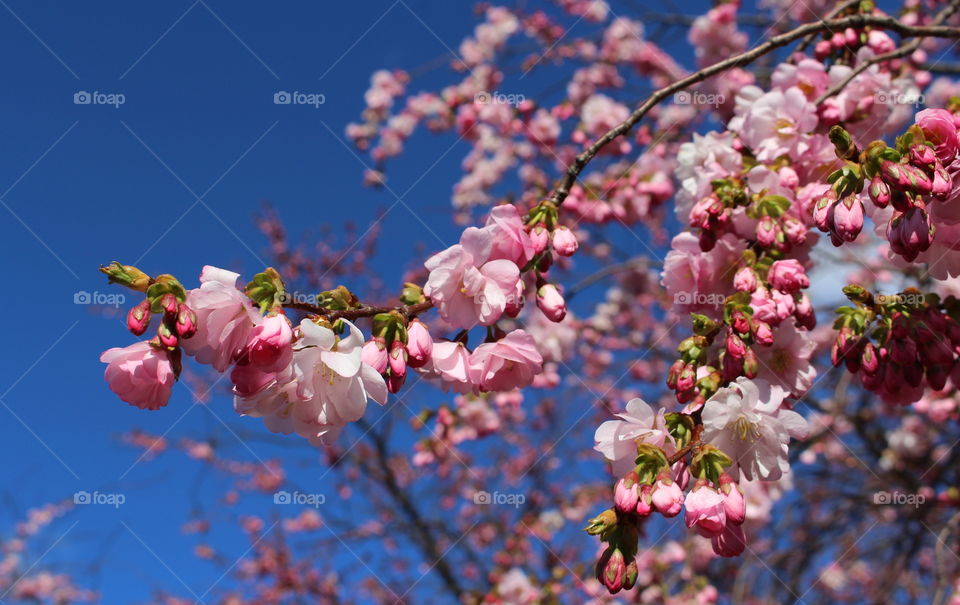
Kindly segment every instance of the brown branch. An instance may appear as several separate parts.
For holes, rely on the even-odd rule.
[[[755,48],[697,71],[653,93],[625,120],[598,139],[576,157],[573,163],[567,169],[565,177],[549,198],[555,204],[562,204],[582,171],[601,149],[620,136],[626,133],[652,109],[668,97],[710,77],[735,67],[744,66],[771,52],[807,35],[828,30],[850,28],[878,27],[892,31],[904,37],[927,37],[960,38],[960,28],[939,25],[911,26],[904,24],[889,16],[856,14],[832,20],[804,24],[788,32],[772,37]]]
[[[294,309],[321,316],[328,320],[333,321],[338,319],[355,320],[360,318],[369,317],[382,313],[388,313],[394,311],[400,312],[408,319],[426,311],[433,307],[433,303],[430,299],[414,305],[386,306],[363,305],[356,309],[344,310],[334,310],[307,303],[284,303],[285,308]]]
[[[839,93],[859,75],[873,65],[887,61],[904,57],[916,51],[925,37],[918,37],[892,51],[875,56],[857,65],[845,79],[828,89],[815,101],[815,105],[819,105],[829,98]],[[937,14],[931,24],[940,25],[956,12],[959,2],[954,0]]]
[[[684,458],[694,449],[702,445],[700,437],[703,430],[703,424],[697,424],[694,428],[692,436],[689,443],[668,458],[669,463],[671,466]]]

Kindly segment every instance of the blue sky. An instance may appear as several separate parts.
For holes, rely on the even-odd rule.
[[[263,432],[259,423],[235,419],[227,397],[216,397],[210,409],[192,407],[189,392],[179,387],[166,410],[148,414],[117,401],[102,382],[101,350],[133,342],[117,316],[73,301],[78,292],[115,294],[95,268],[114,259],[137,264],[150,273],[172,272],[191,286],[204,263],[254,273],[267,261],[265,243],[251,220],[265,199],[274,204],[294,238],[321,224],[353,221],[363,229],[397,197],[361,187],[364,163],[345,147],[343,127],[358,116],[371,73],[380,67],[413,69],[448,55],[477,23],[468,3],[421,0],[346,2],[233,3],[211,0],[147,4],[111,1],[91,4],[0,0],[0,49],[4,88],[0,118],[0,252],[8,261],[5,373],[0,388],[0,437],[8,464],[0,470],[5,506],[0,512],[8,522],[29,506],[72,496],[77,490],[123,491],[128,499],[119,510],[87,506],[55,525],[29,561],[45,554],[42,565],[104,564],[88,577],[110,603],[144,600],[156,585],[199,596],[223,570],[193,562],[191,541],[176,532],[198,498],[193,482],[195,472],[164,461],[136,464],[139,452],[116,445],[116,435],[133,427],[172,436],[220,434],[239,457],[274,455],[268,445],[242,445],[225,425]],[[396,260],[411,261],[417,241],[433,250],[456,241],[458,230],[449,219],[449,194],[467,145],[442,156],[454,140],[420,134],[389,168],[390,188],[399,195],[416,183],[387,219],[376,266],[398,271]],[[326,102],[320,108],[273,104],[273,94],[281,90],[323,94]],[[411,89],[436,89],[452,80],[443,69],[417,78]],[[123,95],[123,105],[75,104],[74,94]],[[533,96],[555,80],[532,76],[515,91]],[[684,12],[697,13],[703,2],[684,3]],[[677,53],[689,65],[688,52],[678,37]],[[629,5],[613,3],[614,9],[624,15]]]

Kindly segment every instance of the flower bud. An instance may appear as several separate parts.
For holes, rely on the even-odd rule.
[[[741,490],[735,481],[728,474],[724,473],[720,475],[720,490],[724,497],[724,508],[727,522],[739,525],[744,522],[746,513],[746,503]]]
[[[554,229],[552,243],[554,251],[559,255],[568,257],[573,255],[576,251],[578,247],[578,242],[575,236],[571,230],[564,226],[560,226]]]
[[[752,379],[756,377],[759,370],[759,363],[756,354],[752,348],[748,348],[743,359],[743,372],[746,377]]]
[[[546,317],[553,322],[559,322],[563,320],[566,314],[566,304],[562,296],[555,285],[551,284],[545,284],[538,289],[537,294],[537,305]]]
[[[618,511],[626,513],[635,511],[638,503],[639,495],[638,477],[635,472],[632,472],[625,477],[620,479],[615,486],[614,495],[614,503],[615,507]]]
[[[711,544],[715,553],[723,557],[736,557],[744,552],[746,544],[746,538],[741,525],[732,524],[728,524],[720,534],[711,539]]]
[[[768,247],[774,244],[777,237],[777,225],[773,218],[769,216],[763,216],[758,222],[756,228],[756,240],[763,246]]]
[[[832,218],[833,230],[842,241],[851,242],[855,240],[863,228],[864,220],[864,211],[862,203],[858,197],[854,195],[850,195],[833,205],[833,216]]]
[[[737,359],[743,359],[747,350],[747,346],[744,342],[732,329],[727,335],[725,343],[725,346],[727,353]]]
[[[380,336],[369,340],[362,346],[361,357],[362,362],[371,367],[382,375],[386,370],[388,365],[388,355],[384,341]]]
[[[706,537],[711,537],[721,532],[726,524],[726,515],[723,495],[715,489],[710,486],[706,480],[700,478],[685,500],[685,523],[688,528],[697,528],[700,534]]]
[[[757,286],[757,276],[755,271],[750,267],[743,267],[737,271],[734,277],[734,288],[739,291],[744,292],[753,292]]]
[[[160,299],[160,304],[164,312],[170,316],[175,316],[178,308],[178,302],[175,296],[170,293],[166,293]]]
[[[774,341],[774,337],[770,325],[766,322],[758,320],[754,320],[753,325],[753,332],[754,340],[757,344],[764,345],[771,345]]]
[[[619,592],[623,587],[627,572],[627,564],[621,550],[611,545],[604,553],[598,562],[596,571],[598,580],[606,587],[611,594]]]
[[[891,197],[891,193],[889,185],[878,175],[871,180],[868,190],[868,194],[875,205],[880,208],[884,208],[889,204]]]
[[[539,254],[546,249],[550,241],[550,234],[546,227],[543,223],[539,223],[531,229],[529,234],[533,247],[534,255]]]
[[[652,502],[652,486],[648,485],[643,485],[639,487],[637,504],[636,509],[636,513],[641,516],[647,516],[654,510]]]
[[[163,322],[158,328],[157,333],[159,340],[163,346],[170,347],[176,347],[179,341],[176,334],[167,324],[167,322]]]
[[[145,332],[149,325],[151,319],[150,304],[149,300],[145,300],[129,310],[127,317],[127,328],[135,335],[140,336]]]
[[[425,324],[417,319],[413,319],[409,324],[407,328],[407,334],[408,338],[406,348],[408,356],[407,364],[413,368],[417,368],[421,367],[430,361],[432,356],[433,341]]]
[[[607,533],[616,527],[618,519],[614,509],[607,509],[594,518],[589,520],[587,527],[583,529],[590,535],[602,535]]]
[[[188,339],[192,337],[197,332],[197,315],[189,306],[184,303],[179,303],[176,324],[176,330],[181,338]]]
[[[799,291],[800,289],[809,287],[810,283],[803,267],[796,259],[787,259],[775,261],[771,266],[768,273],[768,280],[773,287],[785,293],[793,293]]]
[[[390,353],[388,357],[388,362],[391,375],[396,376],[404,376],[406,372],[407,358],[407,353],[403,343],[398,339],[391,343]]]
[[[683,492],[670,476],[668,471],[661,473],[653,487],[651,498],[652,503],[656,510],[666,517],[674,517],[681,511],[684,499]]]

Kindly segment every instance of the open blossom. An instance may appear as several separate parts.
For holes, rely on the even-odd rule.
[[[744,143],[753,150],[758,160],[766,162],[774,160],[783,155],[788,155],[791,159],[800,160],[811,148],[809,133],[815,129],[818,122],[815,105],[808,100],[800,88],[792,87],[784,91],[776,90],[765,93],[755,86],[748,86],[743,89],[737,99],[737,117],[729,123],[731,130],[739,131]]]
[[[238,288],[239,274],[210,266],[205,266],[200,276],[201,286],[188,292],[187,302],[197,315],[197,331],[192,338],[182,340],[182,347],[187,354],[193,356],[198,362],[212,365],[218,372],[224,372],[238,357],[247,345],[252,331],[260,320],[260,316],[249,298]]]
[[[514,567],[502,576],[496,586],[496,593],[499,598],[497,602],[506,605],[532,605],[539,601],[539,593],[532,583],[527,575],[520,568]]]
[[[274,380],[259,392],[249,397],[237,390],[235,409],[241,414],[264,418],[265,424],[270,431],[287,434],[295,432],[315,444],[328,443],[335,439],[345,425],[362,418],[369,398],[383,405],[388,397],[384,378],[373,368],[362,362],[363,335],[352,323],[344,320],[347,330],[344,337],[339,337],[329,328],[318,325],[309,320],[303,320],[300,325],[301,338],[297,343],[291,365],[276,374]]]
[[[931,108],[917,113],[915,120],[923,132],[926,139],[934,144],[934,149],[939,160],[945,166],[952,163],[957,154],[960,141],[958,141],[957,130],[952,114],[948,110]]]
[[[532,337],[523,330],[514,330],[498,341],[479,345],[470,356],[468,372],[471,383],[481,391],[504,391],[527,386],[532,382],[534,376],[541,372],[543,360]]]
[[[732,385],[719,389],[705,404],[701,415],[704,427],[702,440],[715,446],[735,460],[730,470],[731,477],[738,478],[738,469],[749,481],[755,477],[766,480],[777,480],[790,469],[787,455],[790,438],[806,438],[808,428],[806,420],[796,412],[781,408],[785,396],[782,387],[772,385],[763,379],[751,380],[741,376]]]
[[[699,532],[706,537],[711,537],[722,531],[727,522],[723,495],[716,489],[708,485],[705,480],[700,480],[686,497],[684,502],[685,510],[685,523],[688,528],[692,528],[696,526]]]
[[[167,351],[153,346],[147,342],[139,342],[124,348],[112,348],[101,354],[100,361],[109,364],[105,371],[105,378],[111,390],[124,401],[139,408],[154,410],[167,405],[175,379],[174,372]]]
[[[500,318],[517,292],[520,276],[518,267],[513,261],[505,259],[489,260],[493,249],[494,239],[490,231],[470,227],[464,233],[459,243],[433,256],[424,263],[430,273],[423,290],[437,305],[442,316],[454,327],[468,329],[478,324],[491,325]]]
[[[470,353],[461,342],[443,341],[438,341],[433,344],[431,363],[426,366],[425,370],[438,376],[443,382],[444,386],[451,387],[458,392],[465,392],[469,390],[470,380],[468,374],[470,359]]]
[[[489,232],[492,237],[492,247],[488,260],[506,259],[522,267],[535,255],[533,242],[524,227],[523,220],[516,206],[509,204],[502,204],[493,208],[490,212],[484,231]]]
[[[661,409],[655,412],[651,406],[641,399],[635,398],[627,403],[625,412],[617,415],[620,420],[611,420],[603,422],[597,429],[594,436],[596,444],[594,448],[612,462],[612,471],[615,476],[622,477],[635,468],[638,441],[663,448],[668,456],[674,452],[675,444],[667,429],[664,417],[665,410]]]
[[[816,345],[806,330],[800,330],[792,319],[784,322],[772,331],[773,341],[771,345],[754,347],[760,364],[758,376],[775,385],[781,386],[786,392],[799,397],[811,388],[817,372],[810,360]]]
[[[722,305],[718,302],[732,292],[731,281],[737,270],[741,253],[746,248],[743,242],[730,233],[718,239],[713,249],[708,252],[701,251],[697,237],[688,231],[675,236],[671,243],[671,250],[666,257],[662,274],[662,282],[675,309],[679,312],[693,312],[716,316],[722,309]]]

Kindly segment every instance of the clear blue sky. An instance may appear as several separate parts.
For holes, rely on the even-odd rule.
[[[42,565],[104,563],[87,578],[112,603],[143,601],[157,585],[190,596],[178,578],[200,595],[223,570],[194,561],[191,540],[177,533],[195,501],[218,490],[193,493],[196,472],[162,460],[133,467],[139,452],[116,445],[116,435],[135,426],[159,435],[177,423],[168,437],[220,435],[237,457],[251,457],[214,416],[249,431],[264,431],[259,423],[235,418],[228,397],[215,397],[211,409],[192,408],[189,392],[177,387],[168,409],[150,414],[120,403],[102,383],[101,350],[133,342],[121,319],[73,302],[76,292],[121,293],[106,286],[96,267],[113,259],[137,263],[150,273],[171,272],[192,286],[202,264],[213,264],[253,273],[267,257],[263,240],[251,222],[263,199],[274,203],[294,237],[320,224],[352,220],[365,228],[395,197],[361,187],[363,164],[340,143],[346,123],[357,118],[370,75],[376,68],[415,68],[447,55],[476,24],[469,2],[403,1],[246,3],[206,0],[146,4],[113,1],[94,3],[0,0],[0,46],[3,93],[0,97],[0,253],[8,260],[5,370],[0,388],[0,432],[6,463],[0,470],[7,523],[28,506],[69,497],[78,490],[124,491],[128,500],[118,512],[106,507],[84,507],[53,527],[44,546],[27,557],[30,563],[52,545]],[[390,214],[384,239],[377,265],[396,270],[395,258],[409,260],[418,241],[433,249],[455,242],[458,231],[449,220],[449,192],[467,148],[446,155],[403,200],[431,225],[428,231],[400,205]],[[391,163],[390,186],[399,194],[416,181],[452,141],[418,135],[412,152]],[[326,103],[319,108],[273,104],[276,90],[323,93]],[[123,106],[74,104],[77,91],[124,95]],[[445,70],[415,80],[412,89],[434,89],[451,81]],[[519,92],[535,96],[547,82],[532,78]],[[253,442],[248,446],[265,459],[277,452]],[[235,545],[237,557],[246,546],[235,536],[217,544]],[[684,11],[698,12],[704,3],[682,3]],[[615,12],[626,14],[629,4],[613,2]]]

